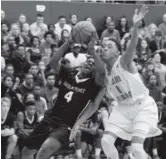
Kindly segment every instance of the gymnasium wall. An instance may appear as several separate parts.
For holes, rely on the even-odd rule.
[[[36,10],[36,5],[45,5],[46,7],[45,11],[41,13],[44,15],[46,24],[47,23],[56,23],[60,15],[64,15],[68,16],[73,13],[78,15],[79,19],[82,20],[86,17],[89,16],[93,18],[95,26],[99,29],[103,27],[104,17],[109,15],[113,16],[116,20],[122,15],[126,15],[129,20],[130,24],[131,22],[132,16],[135,8],[140,7],[140,5],[124,4],[118,4],[90,3],[72,3],[64,2],[44,1],[1,1],[1,9],[5,11],[6,13],[6,19],[7,19],[12,22],[15,22],[18,18],[20,14],[21,13],[25,14],[27,17],[28,22],[31,23],[35,21],[37,11]],[[149,5],[149,12],[145,20],[147,24],[154,22],[158,24],[161,22],[163,13],[166,13],[166,5]]]

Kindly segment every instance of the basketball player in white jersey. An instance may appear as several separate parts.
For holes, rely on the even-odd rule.
[[[140,23],[148,11],[147,6],[143,5],[139,13],[137,8],[133,17],[134,28],[132,34],[131,41],[128,47],[126,52],[121,57],[117,42],[113,39],[107,39],[103,40],[102,45],[102,51],[101,56],[106,66],[107,77],[106,81],[107,85],[107,89],[116,100],[118,105],[114,107],[110,116],[108,120],[105,124],[105,132],[102,139],[102,145],[104,152],[108,158],[115,159],[119,159],[118,152],[114,145],[115,141],[119,137],[125,140],[131,141],[131,147],[132,153],[135,159],[147,159],[147,156],[143,148],[145,138],[160,135],[161,131],[157,127],[158,116],[158,112],[157,107],[154,100],[149,96],[149,92],[143,83],[140,77],[136,67],[133,62],[135,56],[136,48],[138,37],[138,33],[137,33]]]

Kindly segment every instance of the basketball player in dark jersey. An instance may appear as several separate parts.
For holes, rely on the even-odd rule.
[[[69,139],[72,140],[75,138],[77,131],[77,127],[81,124],[93,114],[98,108],[100,102],[105,92],[105,90],[102,86],[104,82],[105,73],[105,69],[103,64],[99,56],[95,53],[94,48],[94,41],[93,39],[89,48],[90,53],[94,56],[95,65],[87,62],[81,66],[79,70],[71,74],[69,70],[64,67],[61,68],[60,75],[61,83],[59,89],[59,93],[56,102],[54,106],[50,111],[46,113],[44,118],[39,124],[35,130],[31,133],[27,140],[24,148],[22,152],[22,159],[33,159],[34,155],[37,150],[36,159],[45,159],[50,157],[52,153],[56,152],[58,150],[69,143]],[[72,40],[70,39],[61,46],[57,53],[53,56],[51,61],[49,65],[50,65],[52,69],[56,69],[60,59],[64,56],[71,44]],[[72,126],[74,128],[71,130]]]

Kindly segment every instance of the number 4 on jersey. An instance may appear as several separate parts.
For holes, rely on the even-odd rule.
[[[72,99],[73,93],[75,93],[71,91],[67,93],[66,93],[64,97],[67,101],[69,103]]]

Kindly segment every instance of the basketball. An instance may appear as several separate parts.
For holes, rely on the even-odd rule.
[[[97,38],[97,34],[96,29],[92,23],[85,21],[80,21],[82,22],[78,22],[73,28],[72,32],[72,36],[73,40],[75,43],[88,44],[90,40],[92,35],[96,38]]]

